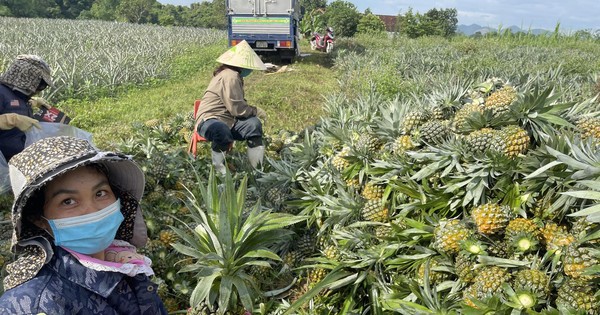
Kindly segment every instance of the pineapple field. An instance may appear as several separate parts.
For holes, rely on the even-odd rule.
[[[261,171],[252,170],[247,162],[244,145],[237,142],[227,161],[231,172],[220,178],[211,171],[209,144],[203,144],[195,160],[186,151],[193,122],[189,114],[192,99],[181,101],[181,108],[160,119],[136,120],[134,116],[125,116],[118,123],[132,126],[114,147],[133,156],[145,171],[146,186],[143,204],[151,241],[142,251],[151,258],[160,296],[171,313],[176,314],[600,314],[599,258],[600,179],[600,43],[557,33],[543,38],[526,34],[476,38],[439,38],[363,37],[339,39],[333,56],[321,58],[307,57],[291,65],[306,72],[323,67],[336,82],[334,89],[317,88],[287,96],[299,105],[306,93],[323,96],[299,107],[279,107],[259,85],[269,75],[256,73],[250,77],[246,87],[250,104],[254,101],[273,117],[307,116],[306,125],[275,122],[266,129],[267,157]],[[292,72],[278,76],[279,90],[301,84],[302,75]],[[84,127],[99,131],[91,111]],[[3,215],[9,216],[10,196],[3,195]],[[66,100],[62,105],[83,108],[86,101]],[[1,259],[11,260],[4,237]],[[155,87],[137,87],[151,95]],[[198,70],[208,77],[209,70]]]

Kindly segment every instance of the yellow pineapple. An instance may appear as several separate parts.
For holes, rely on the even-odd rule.
[[[350,165],[350,163],[345,157],[349,155],[351,149],[348,147],[344,147],[341,151],[336,154],[332,159],[332,163],[333,167],[339,171],[343,171],[344,169]]]
[[[414,111],[407,114],[403,121],[402,125],[402,129],[404,134],[409,134],[430,119],[430,113],[423,111]]]
[[[151,119],[144,122],[144,125],[149,128],[153,128],[158,127],[159,124],[160,126],[160,120],[158,119]]]
[[[167,247],[178,240],[178,236],[177,235],[174,231],[170,230],[161,230],[159,234],[159,240],[163,245]]]
[[[516,272],[513,282],[513,288],[516,291],[524,291],[529,292],[533,294],[538,294],[542,296],[547,296],[550,292],[550,277],[544,272],[540,270],[534,269],[523,269]]]
[[[363,219],[368,221],[383,222],[387,222],[389,218],[389,212],[383,201],[379,199],[380,200],[367,200],[367,201],[361,210],[361,215]]]
[[[467,125],[467,118],[472,114],[476,112],[480,113],[484,113],[483,107],[477,104],[468,103],[464,105],[461,109],[458,110],[454,117],[454,121],[453,122],[455,130],[459,132],[464,129]]]
[[[498,115],[504,113],[508,111],[510,106],[517,98],[517,93],[513,86],[506,85],[501,88],[491,93],[485,100],[484,107],[492,111],[494,115]]]
[[[428,269],[429,284],[432,285],[438,284],[448,279],[449,278],[449,274],[440,271],[434,270],[436,267],[441,266],[437,259],[430,259],[427,271]],[[419,267],[417,273],[417,279],[420,284],[423,284],[425,281],[425,271],[427,267],[427,263],[423,262]]]
[[[527,131],[518,126],[514,125],[508,125],[510,126],[503,127],[500,132],[500,137],[502,140],[502,146],[498,147],[499,151],[504,153],[504,155],[510,158],[514,158],[521,154],[525,153],[529,147],[530,141],[530,137]]]
[[[373,182],[369,181],[365,185],[361,193],[364,198],[368,200],[380,200],[383,196],[384,191],[384,187]]]
[[[456,274],[463,283],[469,283],[473,282],[477,275],[477,271],[478,271],[475,267],[477,260],[476,255],[472,255],[468,253],[464,252],[459,252],[455,259],[454,266]]]
[[[397,137],[394,142],[392,146],[393,153],[400,154],[413,149],[417,147],[417,143],[414,142],[411,135],[402,135],[398,137]]]
[[[595,257],[593,255],[590,248],[583,247],[579,247],[574,244],[572,244],[566,247],[562,257],[563,261],[563,269],[565,274],[572,278],[581,278],[590,279],[594,277],[590,275],[582,275],[583,271],[587,268],[598,264],[598,259]]]
[[[488,203],[474,208],[471,213],[471,216],[476,224],[479,232],[488,235],[498,234],[503,232],[509,221],[510,210],[508,206],[504,206],[492,203]]]
[[[543,241],[544,241],[547,250],[557,250],[569,245],[576,241],[575,237],[571,234],[570,234],[565,226],[560,226],[552,222],[548,222],[542,230]]]
[[[600,118],[596,117],[582,117],[577,120],[576,125],[581,134],[582,139],[592,138],[596,139],[600,139]]]
[[[518,252],[527,252],[535,249],[536,245],[541,241],[541,232],[536,223],[532,220],[524,218],[517,218],[510,221],[507,226],[505,232],[505,239],[512,249],[516,250]]]
[[[473,234],[472,230],[468,229],[464,223],[456,219],[449,220],[443,220],[434,230],[434,238],[433,247],[438,250],[450,254],[455,254],[459,252],[460,248],[460,243]]]

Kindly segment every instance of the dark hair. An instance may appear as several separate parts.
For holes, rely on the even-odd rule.
[[[215,76],[225,69],[231,69],[238,72],[239,73],[241,72],[241,68],[229,65],[223,64],[222,64],[216,68],[213,73],[213,76]]]

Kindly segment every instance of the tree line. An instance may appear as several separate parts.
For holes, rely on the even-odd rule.
[[[92,19],[133,23],[154,24],[165,26],[183,26],[225,29],[227,25],[225,5],[225,0],[200,1],[189,6],[162,4],[155,0],[0,0],[0,16],[36,18],[67,19]],[[326,0],[300,0],[304,15],[300,31],[307,34],[313,31],[323,31],[326,26],[333,27],[338,36],[353,36],[358,33],[382,33],[386,31],[386,27],[383,21],[368,9],[363,13],[359,12],[355,5],[348,1],[336,0],[328,4]],[[432,35],[448,37],[456,34],[457,18],[457,9],[433,9],[424,14],[413,13],[410,7],[406,13],[398,15],[395,31],[410,37],[428,36]]]

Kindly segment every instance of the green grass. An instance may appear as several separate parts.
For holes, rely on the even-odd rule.
[[[111,144],[130,137],[134,122],[143,122],[153,118],[166,119],[179,113],[188,114],[192,109],[193,100],[201,98],[212,76],[212,72],[218,64],[215,60],[226,48],[225,42],[219,44],[198,48],[191,48],[173,62],[173,80],[152,82],[140,87],[132,87],[114,97],[106,97],[95,100],[72,100],[56,104],[73,118],[72,125],[91,132],[96,144],[101,147],[111,147]],[[265,123],[265,130],[267,134],[281,130],[299,131],[317,122],[323,113],[322,109],[323,95],[337,87],[329,56],[316,52],[310,56],[302,58],[287,66],[288,71],[277,73],[265,73],[256,71],[245,81],[246,95],[249,104],[259,106],[267,112],[268,118]],[[302,47],[303,52],[309,51],[305,42]],[[276,65],[277,61],[265,60]]]

